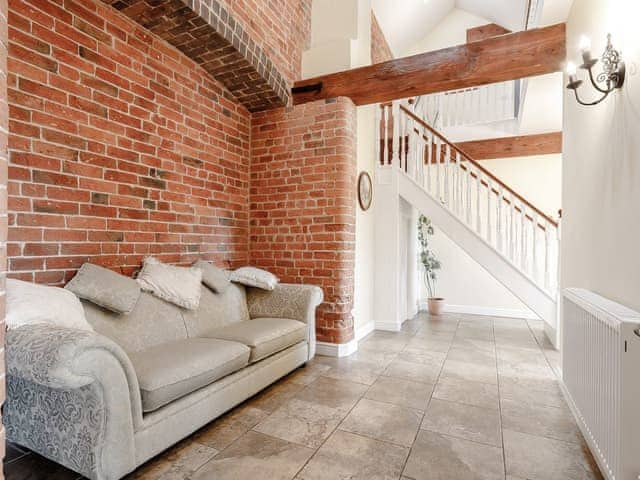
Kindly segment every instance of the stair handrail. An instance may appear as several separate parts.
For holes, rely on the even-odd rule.
[[[558,221],[543,212],[515,191],[478,162],[472,158],[465,152],[450,141],[447,138],[402,104],[400,104],[400,109],[406,114],[423,127],[439,138],[443,142],[447,144],[462,157],[472,165],[509,193],[513,197],[517,198],[521,204],[525,205],[531,210],[548,222],[548,223],[557,228],[559,224]],[[511,202],[502,195],[502,200],[509,204]],[[380,105],[383,107],[391,105],[390,103]],[[540,228],[545,229],[543,225],[539,225]],[[494,193],[499,194],[494,188]],[[530,216],[528,219],[533,220]]]

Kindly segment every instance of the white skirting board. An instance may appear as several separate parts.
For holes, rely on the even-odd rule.
[[[351,355],[357,351],[358,344],[357,340],[353,339],[352,341],[342,344],[336,344],[325,342],[316,341],[316,353],[317,355],[333,357],[343,357]]]
[[[344,344],[336,344],[325,342],[316,341],[316,354],[318,355],[336,357],[343,357],[348,356],[356,352],[358,348],[358,342],[370,333],[375,329],[375,325],[373,321],[371,321],[366,324],[356,329],[354,339]]]
[[[513,309],[509,309],[493,307],[462,305],[447,305],[445,307],[445,312],[450,313],[454,313],[489,316],[525,319],[530,320],[539,320],[539,318],[536,314],[529,310]],[[427,311],[427,304],[421,301],[420,308],[421,311]]]

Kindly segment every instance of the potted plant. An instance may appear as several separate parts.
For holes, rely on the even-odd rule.
[[[442,314],[445,304],[444,298],[436,297],[435,293],[435,289],[437,277],[436,273],[441,267],[441,263],[435,256],[429,245],[429,237],[434,236],[434,228],[429,218],[421,214],[418,223],[418,239],[420,243],[420,262],[423,267],[423,277],[428,294],[428,310],[431,315],[438,315]]]

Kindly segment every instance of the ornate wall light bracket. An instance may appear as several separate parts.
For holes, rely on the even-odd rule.
[[[600,98],[591,102],[586,102],[581,99],[578,94],[578,89],[584,82],[577,77],[577,68],[571,61],[567,65],[567,73],[569,77],[569,82],[565,88],[573,90],[577,101],[580,105],[590,106],[598,104],[608,97],[611,92],[622,87],[625,80],[625,65],[621,58],[620,52],[613,47],[611,41],[611,34],[607,34],[607,45],[600,59],[602,63],[602,71],[595,76],[593,70],[599,60],[596,58],[592,58],[590,50],[590,41],[586,36],[581,39],[582,63],[579,68],[587,70],[590,82],[595,89],[602,94]]]

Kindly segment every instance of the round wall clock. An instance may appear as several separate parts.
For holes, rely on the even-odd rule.
[[[357,183],[358,197],[358,201],[360,206],[363,211],[366,211],[370,208],[372,201],[373,190],[371,178],[368,172],[363,171],[359,174]]]

